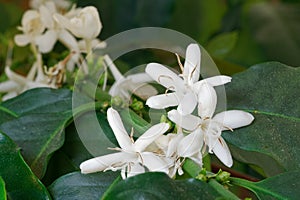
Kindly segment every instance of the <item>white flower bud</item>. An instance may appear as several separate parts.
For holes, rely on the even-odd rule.
[[[97,37],[102,29],[102,25],[100,19],[99,14],[96,8],[92,6],[88,6],[88,7],[83,8],[77,15],[70,19],[67,18],[59,14],[55,14],[54,17],[58,23],[59,23],[66,28],[76,36],[76,37],[91,40]]]

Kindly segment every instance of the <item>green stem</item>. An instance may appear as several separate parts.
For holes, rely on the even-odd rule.
[[[222,196],[227,200],[239,200],[239,198],[237,196],[227,189],[222,185],[214,179],[210,179],[208,182],[208,184],[212,187]]]
[[[101,108],[101,104],[102,106],[101,102],[92,102],[90,103],[89,103],[81,105],[78,107],[74,109],[73,110],[73,116],[76,117],[81,114],[86,112],[89,111]]]

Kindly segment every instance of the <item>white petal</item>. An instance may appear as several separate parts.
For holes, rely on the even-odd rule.
[[[10,80],[14,81],[22,86],[24,86],[28,83],[28,79],[27,81],[26,78],[16,73],[10,69],[11,68],[7,66],[6,68],[5,66],[5,72],[7,76]]]
[[[167,123],[159,123],[161,124],[157,124],[151,127],[142,135],[135,141],[134,146],[134,147],[137,152],[141,152],[142,151],[149,145],[153,142],[159,137],[165,133],[169,128],[169,124]]]
[[[168,118],[175,123],[181,127],[187,130],[192,131],[196,129],[200,124],[201,123],[201,119],[200,118],[193,115],[187,115],[183,116],[176,110],[172,110],[168,112]]]
[[[57,32],[53,30],[48,30],[46,33],[40,36],[36,37],[35,41],[38,48],[41,53],[46,53],[50,52],[53,48],[57,40]]]
[[[71,50],[75,51],[77,53],[79,52],[79,48],[76,40],[73,35],[71,35],[68,31],[64,30],[61,30],[58,34],[58,40],[68,48]]]
[[[135,164],[131,165],[129,171],[127,173],[127,178],[140,174],[144,173],[145,172],[145,168],[138,163],[133,163]]]
[[[31,42],[31,38],[27,35],[23,34],[17,34],[19,35],[15,35],[14,39],[15,43],[19,46],[25,46]]]
[[[215,89],[210,85],[203,82],[201,83],[199,88],[197,85],[198,101],[198,115],[203,119],[209,117],[210,119],[213,115],[213,114],[215,111],[217,103],[217,95]]]
[[[19,88],[19,85],[13,81],[9,80],[8,81],[2,82],[0,84],[0,93],[11,92],[9,91],[15,90]]]
[[[154,80],[146,73],[135,73],[137,74],[132,74],[127,76],[126,78],[132,80],[132,82],[137,83],[142,83],[151,82]]]
[[[54,28],[54,21],[52,17],[52,15],[50,11],[45,5],[41,5],[39,8],[39,12],[41,16],[41,20],[46,27],[49,28]],[[47,2],[49,3],[51,2]],[[53,3],[52,1],[51,3]],[[52,4],[48,4],[50,5]]]
[[[204,79],[203,81],[205,81],[211,85],[212,86],[216,86],[223,85],[227,83],[231,82],[231,80],[232,78],[228,76],[222,75],[218,75],[220,76],[216,76]]]
[[[149,152],[144,152],[141,154],[142,160],[142,164],[147,167],[149,171],[156,172],[162,172],[167,173],[169,172],[168,167],[169,169],[168,165],[164,160],[157,156],[153,153]]]
[[[195,131],[189,134],[182,139],[178,146],[178,149],[177,149],[179,157],[190,157],[200,152],[202,148],[204,139],[204,136],[200,129],[196,129]]]
[[[17,92],[13,91],[8,93],[2,97],[2,101],[5,101],[12,98],[16,97],[18,94]]]
[[[137,157],[133,154],[131,154],[123,152],[117,152],[119,153],[115,153],[102,156],[90,159],[80,164],[81,173],[87,174],[88,173],[92,173],[106,170],[107,168],[118,167],[122,166],[125,163],[137,160]]]
[[[168,149],[170,145],[169,145],[171,140],[176,136],[177,136],[177,134],[169,133],[170,134],[160,136],[159,138],[155,140],[155,143],[159,149],[164,150],[162,151],[167,152]]]
[[[107,118],[109,123],[120,146],[123,150],[134,151],[132,142],[127,132],[124,127],[121,119],[120,116],[117,111],[112,108],[109,108],[107,111]]]
[[[222,137],[219,137],[218,140],[215,145],[213,149],[214,154],[220,159],[220,161],[224,163],[227,167],[231,167],[233,164],[233,162],[231,154],[229,149],[225,141]]]
[[[233,129],[249,125],[254,119],[254,117],[249,113],[243,111],[237,110],[229,110],[231,111],[226,111],[219,113],[218,114],[214,116],[213,120],[217,121],[223,124],[224,125],[224,129],[227,130],[227,128],[229,128]]]
[[[198,163],[198,166],[202,168],[203,163],[202,160],[202,152],[199,152],[194,155],[189,157],[189,158],[195,162],[197,165]]]
[[[162,109],[174,106],[177,106],[181,100],[181,95],[175,92],[171,93],[170,93],[153,96],[147,99],[146,104],[147,105],[151,108],[158,109]]]
[[[110,70],[113,76],[116,81],[123,79],[124,77],[120,72],[111,59],[109,55],[108,56],[107,54],[103,56],[103,61],[104,59],[105,63]]]
[[[197,104],[197,100],[195,94],[191,92],[190,92],[186,94],[185,94],[183,98],[181,100],[179,104],[177,109],[180,114],[183,115],[191,114],[194,110]]]
[[[196,44],[190,44],[187,48],[186,52],[186,56],[185,60],[184,67],[183,75],[194,82],[198,81],[199,79],[200,74],[200,70],[201,54],[199,46]]]
[[[152,86],[148,84],[144,84],[140,85],[137,85],[135,90],[132,90],[133,93],[139,97],[144,100],[146,100],[150,97],[156,95],[158,93],[156,89]]]
[[[175,155],[173,154],[177,154],[177,148],[179,143],[184,137],[185,136],[181,133],[177,133],[179,134],[171,134],[176,136],[172,138],[169,143],[166,155],[166,157],[171,157]],[[168,135],[170,135],[169,133]]]
[[[147,74],[148,74],[157,82],[162,85],[169,90],[176,91],[183,91],[184,89],[184,83],[182,79],[176,74],[172,71],[170,70],[166,67],[160,64],[156,63],[151,63],[149,64],[148,64],[145,70]]]

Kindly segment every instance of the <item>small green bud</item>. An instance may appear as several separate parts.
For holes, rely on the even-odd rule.
[[[232,175],[228,172],[224,171],[221,171],[217,174],[216,179],[217,181],[221,183],[228,183],[229,181],[230,175]]]
[[[118,96],[113,96],[115,97],[112,97],[111,101],[111,105],[117,107],[121,107],[123,103],[123,102],[122,98]]]
[[[139,101],[136,99],[134,99],[130,107],[135,111],[139,111],[143,109],[144,107],[144,106],[143,102]]]
[[[208,180],[206,175],[199,173],[201,174],[198,174],[195,178],[201,181],[206,182]]]

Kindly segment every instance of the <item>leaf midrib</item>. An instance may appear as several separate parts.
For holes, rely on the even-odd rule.
[[[278,118],[288,119],[294,121],[300,122],[300,118],[295,117],[291,116],[289,116],[282,114],[270,112],[257,110],[247,109],[236,108],[235,110],[242,110],[246,112],[249,112],[255,114],[261,114],[271,116],[280,117]]]

